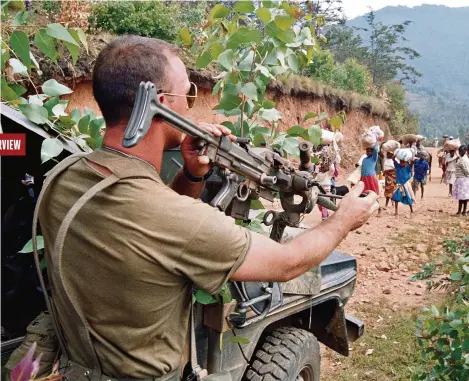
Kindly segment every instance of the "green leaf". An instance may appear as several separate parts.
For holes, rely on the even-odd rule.
[[[79,41],[81,42],[85,49],[88,54],[88,46],[86,36],[83,30],[81,29],[76,29],[76,31]]]
[[[78,125],[78,127],[79,131],[83,134],[88,134],[89,130],[88,129],[90,123],[91,117],[90,115],[85,115],[79,120]]]
[[[278,33],[282,32],[281,31],[277,26],[275,22],[273,21],[272,21],[268,23],[266,27],[266,34],[272,37],[276,37]]]
[[[77,42],[65,27],[64,28],[61,24],[55,23],[51,24],[48,24],[46,30],[47,34],[52,37],[69,43],[73,45],[80,46]]]
[[[24,246],[21,251],[17,252],[20,253],[32,253],[33,251],[33,241],[31,238]],[[43,236],[39,236],[36,236],[37,250],[45,249],[44,248],[44,243]]]
[[[290,68],[294,73],[298,73],[299,69],[298,57],[294,54],[292,54],[287,57],[288,64]]]
[[[307,121],[308,119],[315,118],[319,115],[313,112],[308,112],[304,117],[304,119],[302,120]]]
[[[73,64],[75,65],[77,61],[79,54],[79,46],[65,41],[65,45],[67,49],[70,53],[72,57]],[[72,29],[68,29],[69,32],[72,37],[78,42],[79,40],[78,35],[76,31]]]
[[[13,70],[13,74],[17,74],[15,73],[21,74],[25,76],[27,76],[28,72],[28,68],[19,60],[15,58],[10,58],[9,61],[8,61]]]
[[[1,44],[1,62],[0,60],[1,67],[1,71],[3,71],[5,67],[5,61],[6,63],[9,59],[10,58],[9,49],[5,42],[2,39]]]
[[[290,29],[286,30],[277,32],[275,37],[281,41],[287,44],[293,42],[295,39],[295,33]]]
[[[221,4],[216,4],[213,8],[211,14],[210,19],[214,19],[227,17],[228,16],[230,12],[229,8],[227,8]]]
[[[22,62],[27,68],[29,70],[31,69],[31,65],[30,50],[29,41],[28,37],[25,32],[21,31],[14,31],[10,38],[10,46],[12,49],[18,56]]]
[[[338,129],[341,127],[341,119],[340,117],[336,115],[329,119],[329,124],[335,128]]]
[[[211,50],[212,58],[212,59],[217,60],[221,54],[225,51],[225,48],[218,42],[217,42],[213,44],[210,49]]]
[[[9,86],[16,94],[19,97],[24,94],[25,94],[27,90],[22,86],[17,84],[12,83],[14,84],[9,84]],[[3,86],[2,87],[3,89]]]
[[[30,17],[30,12],[26,11],[21,11],[17,13],[12,23],[13,26],[17,26],[26,24]]]
[[[96,142],[95,149],[101,148],[103,139],[104,136],[102,135],[100,136],[96,139]]]
[[[96,117],[96,115],[94,111],[86,107],[84,109],[84,115],[89,115],[91,120],[94,120]]]
[[[288,154],[294,157],[298,157],[299,155],[299,141],[295,138],[294,138],[289,137],[285,138],[282,145],[282,149]]]
[[[469,265],[463,265],[463,270],[467,273],[469,274]]]
[[[44,271],[42,270],[46,269],[47,265],[46,262],[45,257],[43,257],[40,262],[40,270]]]
[[[231,343],[240,344],[249,344],[250,342],[248,338],[241,336],[234,336],[229,339],[229,340]]]
[[[59,104],[60,99],[56,96],[49,99],[43,106],[47,109],[48,113],[49,116],[53,116],[53,112],[52,111],[53,107],[54,107]]]
[[[431,310],[433,314],[435,317],[439,317],[439,311],[437,307],[433,305],[432,304]]]
[[[234,124],[230,121],[225,121],[220,124],[230,129],[231,132],[235,135],[239,135],[239,131],[236,133]]]
[[[263,7],[270,8],[274,8],[275,6],[274,1],[270,0],[269,1],[265,0],[263,1],[262,2]]]
[[[250,230],[256,232],[263,235],[268,236],[269,234],[265,231],[259,221],[253,220],[246,228]]]
[[[317,125],[312,125],[308,130],[308,140],[316,147],[321,143],[322,131]]]
[[[42,88],[43,92],[48,95],[51,96],[58,96],[66,94],[69,94],[73,92],[71,89],[63,85],[58,83],[55,79],[51,79],[43,83]]]
[[[57,64],[57,59],[58,53],[57,53],[55,41],[47,33],[46,29],[42,28],[37,31],[35,35],[35,39],[34,41],[39,50],[54,62]]]
[[[324,113],[320,113],[322,114],[318,117],[317,122],[321,121],[327,118],[328,116],[327,112],[322,112]]]
[[[220,80],[219,80],[213,88],[212,91],[212,95],[217,95],[220,90],[223,84],[224,83],[222,79]]]
[[[70,116],[73,121],[78,124],[78,123],[81,118],[81,113],[79,109],[74,109],[70,112]]]
[[[281,119],[282,119],[282,115],[277,109],[273,108],[271,109],[261,109],[259,112],[258,116],[262,119],[272,122],[273,121],[277,121]]]
[[[221,299],[222,299],[222,303],[225,304],[229,303],[233,300],[229,286],[225,283],[220,290],[219,294],[218,294]]]
[[[249,1],[241,0],[243,1],[238,1],[234,7],[233,10],[238,13],[251,13],[253,12],[255,8],[252,2],[253,1]]]
[[[204,68],[212,61],[212,57],[210,52],[208,51],[204,51],[206,52],[202,52],[198,57],[196,61],[196,68],[199,70]]]
[[[16,93],[13,89],[9,87],[4,77],[1,80],[1,98],[7,101],[13,101],[17,99],[18,99],[18,95]]]
[[[460,272],[454,272],[456,273],[452,273],[449,277],[450,280],[459,281],[462,279],[462,273]]]
[[[218,63],[221,68],[227,71],[231,71],[233,69],[234,63],[234,54],[232,49],[228,49],[219,55],[218,59]]]
[[[285,15],[277,15],[274,20],[274,21],[276,25],[280,30],[285,31],[291,28],[291,27],[295,21],[295,19],[289,16]]]
[[[65,111],[67,105],[62,103],[59,103],[52,108],[52,112],[54,116],[58,117],[67,115]]]
[[[252,143],[254,147],[260,147],[261,145],[266,143],[266,141],[264,135],[265,134],[259,133],[254,133]]]
[[[274,108],[276,104],[275,103],[274,101],[268,100],[264,100],[262,103],[262,107],[265,109],[270,109]]]
[[[217,303],[217,301],[214,297],[203,290],[198,290],[195,294],[195,298],[197,302],[203,305]]]
[[[250,207],[250,209],[255,210],[265,209],[264,205],[258,200],[251,200]]]
[[[232,34],[227,43],[226,47],[229,49],[236,49],[240,45],[244,43],[258,43],[262,41],[263,37],[262,32],[254,29],[250,29],[246,27],[239,28],[239,30]]]
[[[89,130],[91,138],[97,139],[101,134],[101,129],[104,125],[104,121],[105,122],[103,118],[98,118],[91,121],[89,126]]]
[[[192,37],[188,28],[184,28],[180,31],[179,36],[179,37],[184,44],[186,46],[190,46],[192,43]]]
[[[287,133],[289,136],[296,137],[300,136],[301,137],[305,135],[305,131],[307,134],[307,130],[302,127],[298,125],[294,125],[296,126],[293,126],[287,130]]]
[[[229,111],[234,109],[238,107],[242,103],[242,99],[238,96],[225,92],[223,92],[218,108],[221,109]]]
[[[274,79],[273,75],[270,72],[266,67],[261,65],[257,63],[254,65],[256,66],[256,70],[254,71],[258,71],[265,76],[269,78],[270,78]]]
[[[60,140],[53,138],[47,138],[42,142],[41,151],[41,163],[44,163],[51,159],[59,155],[63,150],[63,144]]]
[[[37,124],[44,124],[48,122],[48,111],[42,106],[34,104],[20,104],[22,105],[18,105],[18,106],[23,114],[29,119],[33,122]]]
[[[258,99],[258,97],[257,88],[255,84],[251,82],[249,82],[242,86],[241,91],[246,97],[253,99],[257,101]]]
[[[258,8],[256,12],[256,14],[259,18],[260,19],[266,23],[269,23],[271,20],[271,12],[266,8]]]
[[[67,129],[68,129],[76,125],[75,121],[71,119],[72,118],[68,115],[64,115],[66,116],[60,116],[59,119],[59,125],[64,128]]]

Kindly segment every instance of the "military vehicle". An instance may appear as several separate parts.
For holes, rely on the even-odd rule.
[[[345,356],[349,356],[349,344],[364,334],[364,326],[361,321],[345,313],[345,305],[354,292],[357,275],[357,264],[354,258],[344,253],[334,252],[316,269],[309,274],[309,290],[292,293],[287,284],[254,282],[230,282],[229,287],[234,300],[226,304],[195,304],[195,336],[198,363],[212,375],[224,375],[219,380],[293,380],[316,381],[320,379],[320,364],[321,360],[319,342]],[[26,137],[26,157],[1,157],[2,225],[1,249],[2,261],[2,302],[1,323],[2,333],[1,354],[3,367],[11,352],[21,343],[27,326],[45,307],[43,291],[39,285],[32,253],[18,253],[31,238],[31,223],[36,200],[41,188],[44,174],[57,163],[51,160],[41,165],[40,152],[43,139],[54,136],[30,121],[20,113],[6,106],[1,107],[1,125],[3,133],[24,133]],[[169,183],[181,166],[182,158],[178,149],[165,152],[163,169],[161,175],[164,182]],[[72,153],[80,152],[79,147],[67,140],[63,140],[65,150],[56,158],[58,162]]]

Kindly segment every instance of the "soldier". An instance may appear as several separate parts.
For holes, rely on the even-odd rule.
[[[283,245],[235,224],[234,220],[197,199],[212,168],[206,156],[199,156],[193,140],[155,117],[149,131],[138,145],[132,148],[124,148],[121,143],[133,106],[137,89],[141,81],[152,81],[161,90],[158,95],[159,102],[183,116],[196,100],[196,86],[189,81],[184,65],[173,46],[160,40],[127,35],[114,40],[99,53],[93,72],[93,92],[107,125],[102,148],[79,160],[66,169],[52,182],[39,210],[40,223],[45,243],[45,254],[57,318],[71,361],[96,371],[104,377],[132,379],[177,380],[188,326],[193,284],[215,295],[226,281],[285,281],[295,278],[324,260],[349,232],[363,225],[378,207],[376,193],[360,199],[363,188],[361,183],[345,197],[334,215],[323,223]],[[163,151],[180,145],[185,164],[169,187],[162,182],[158,174],[161,168]],[[75,307],[85,321],[90,338],[88,342],[78,335],[67,298],[71,298]],[[77,202],[87,191],[90,196],[71,221],[66,235],[62,237],[64,218],[69,211],[77,211]],[[205,128],[216,136],[227,135],[234,139],[226,127],[204,124]],[[117,177],[121,180],[93,195],[103,179],[110,182]],[[54,260],[58,249],[62,254],[61,261]]]

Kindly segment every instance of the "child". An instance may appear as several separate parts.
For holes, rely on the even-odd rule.
[[[449,185],[449,194],[450,198],[452,196],[453,184],[454,184],[456,179],[455,168],[457,157],[455,154],[455,150],[450,150],[446,155],[445,162],[446,166],[445,171],[445,183]]]
[[[394,165],[393,152],[387,152],[383,167],[384,171],[385,181],[385,189],[384,194],[386,201],[385,207],[387,207],[392,196],[396,188],[396,171]]]
[[[406,205],[409,205],[411,213],[413,213],[412,205],[415,199],[412,189],[410,186],[410,182],[412,167],[410,164],[400,159],[398,163],[395,159],[395,153],[393,157],[396,172],[396,176],[397,188],[394,192],[392,199],[395,204],[395,216],[398,216],[398,207],[399,201]]]
[[[466,216],[467,203],[469,199],[469,159],[466,154],[467,146],[463,145],[459,147],[459,154],[461,158],[458,161],[455,166],[455,173],[456,179],[454,185],[453,194],[453,198],[459,201],[458,206],[458,211],[455,216]]]
[[[424,187],[426,184],[426,178],[429,167],[428,163],[425,159],[425,155],[420,151],[417,155],[418,160],[414,164],[414,169],[413,190],[416,194],[420,184],[421,192],[421,197],[423,200],[424,192]]]
[[[379,146],[378,141],[373,148],[366,148],[366,157],[362,160],[361,167],[361,181],[365,184],[364,192],[368,191],[372,191],[379,195],[379,186],[378,181],[376,175],[376,166],[378,158]]]

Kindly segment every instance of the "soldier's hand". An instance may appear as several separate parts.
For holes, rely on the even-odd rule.
[[[371,216],[375,212],[379,209],[378,196],[375,192],[370,191],[366,197],[358,197],[362,194],[364,187],[364,183],[360,181],[340,202],[338,209],[335,213],[340,218],[342,222],[350,231],[357,229],[363,225]]]
[[[199,156],[199,152],[197,148],[197,140],[189,136],[186,136],[181,145],[181,153],[184,159],[185,165],[191,175],[197,177],[202,177],[209,172],[212,167],[207,156]],[[234,142],[236,138],[226,126],[204,123],[199,123],[199,126],[205,129],[217,137],[224,135],[228,136]]]

